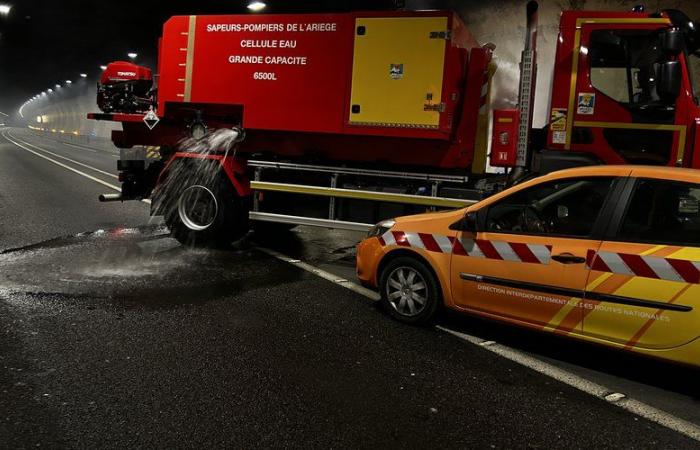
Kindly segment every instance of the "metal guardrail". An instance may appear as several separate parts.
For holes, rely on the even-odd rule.
[[[270,182],[254,181],[250,183],[253,190],[264,191],[270,191],[338,198],[343,198],[376,201],[426,206],[430,207],[459,208],[465,207],[476,203],[476,201],[450,198],[393,193],[325,187]]]

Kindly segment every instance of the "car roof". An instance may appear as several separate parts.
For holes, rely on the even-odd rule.
[[[684,168],[664,166],[646,166],[624,165],[604,165],[600,166],[588,166],[562,170],[551,173],[547,176],[553,179],[588,176],[612,176],[625,177],[629,176],[643,178],[654,178],[672,180],[693,182],[700,183],[700,170]]]

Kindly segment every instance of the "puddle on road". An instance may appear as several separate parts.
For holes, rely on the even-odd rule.
[[[0,253],[0,298],[10,299],[25,306],[41,301],[69,300],[107,303],[160,305],[202,302],[248,290],[296,280],[301,276],[298,272],[254,250],[244,243],[236,250],[191,249],[183,247],[169,236],[166,228],[153,226],[143,228],[103,230],[55,239],[41,243]]]

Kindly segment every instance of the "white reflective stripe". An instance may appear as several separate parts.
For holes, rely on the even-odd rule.
[[[685,281],[671,265],[668,261],[664,258],[649,256],[642,256],[642,258],[647,264],[656,274],[660,278],[665,280],[674,281]]]
[[[634,274],[617,253],[605,252],[599,252],[598,256],[607,266],[613,273],[632,275]]]
[[[502,259],[508,261],[523,262],[518,255],[517,255],[509,244],[509,243],[502,241],[491,241],[491,243],[495,248],[497,252],[498,252]]]
[[[388,231],[382,235],[382,239],[384,240],[386,246],[395,245],[396,245],[396,243],[393,235],[391,231]]]
[[[418,248],[425,249],[425,247],[420,237],[417,233],[410,232],[405,232],[406,239],[410,246]]]
[[[551,250],[547,246],[541,245],[528,244],[528,247],[538,260],[542,264],[549,264],[551,259]]]
[[[476,244],[475,240],[471,239],[461,239],[461,243],[464,249],[468,256],[472,257],[485,258],[485,256],[478,246]]]
[[[446,254],[452,253],[452,243],[448,237],[447,236],[437,235],[433,235],[433,237],[439,246],[443,253],[448,253]]]

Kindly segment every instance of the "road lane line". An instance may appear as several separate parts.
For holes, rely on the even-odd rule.
[[[40,153],[30,149],[15,141],[3,131],[2,136],[9,141],[18,147],[26,151],[46,160],[63,168],[100,184],[121,193],[121,188],[88,174],[53,159]],[[147,204],[151,204],[151,200],[147,199],[140,200]]]
[[[9,132],[8,131],[7,135],[20,142],[26,145],[64,160],[66,160],[77,165],[90,169],[102,174],[113,178],[118,180],[118,176],[108,172],[104,171],[83,163],[74,160],[63,156],[42,148],[18,138]]]
[[[81,150],[88,151],[95,153],[98,153],[98,151],[93,149],[81,146],[75,145],[71,143],[65,142],[59,140],[55,141],[57,142],[64,145],[70,146],[77,149]]]
[[[435,326],[436,329],[456,337],[466,342],[480,347],[497,355],[575,388],[583,392],[601,399],[613,405],[700,442],[700,427],[647,404],[628,397],[621,397],[617,394],[614,401],[606,399],[614,392],[608,388],[509,347],[460,332],[441,326]],[[269,255],[359,294],[374,301],[378,300],[379,295],[375,292],[360,285],[318,268],[312,265],[290,257],[276,251],[261,247],[255,247],[259,250]],[[17,146],[59,166],[119,192],[120,188],[87,174],[25,147],[2,133],[5,138]],[[143,202],[150,203],[149,199]]]
[[[687,421],[649,405],[615,392],[613,390],[519,351],[498,343],[473,336],[438,325],[435,329],[449,334],[469,343],[475,345],[506,359],[570,386],[620,408],[698,441],[700,441],[700,427]],[[260,251],[304,270],[375,301],[379,300],[379,294],[356,283],[347,280],[309,264],[269,249],[261,247],[255,247]]]
[[[319,277],[332,282],[336,284],[366,297],[374,301],[379,301],[379,294],[358,284],[350,281],[297,259],[291,258],[283,254],[267,248],[261,247],[254,247],[257,249],[279,260],[286,262],[313,274]]]
[[[441,326],[436,326],[436,328],[474,345],[478,345],[488,351],[496,354],[577,389],[583,392],[602,399],[613,405],[698,441],[700,441],[700,427],[694,424],[665,412],[645,403],[626,397],[619,397],[624,394],[617,393],[603,386],[514,349],[497,343],[489,345],[484,345],[484,340],[476,337]]]

